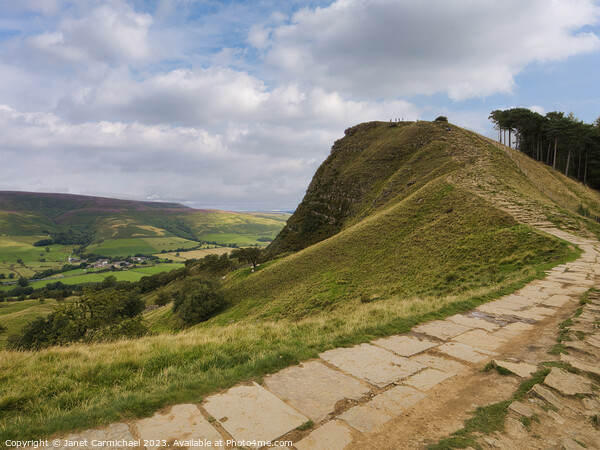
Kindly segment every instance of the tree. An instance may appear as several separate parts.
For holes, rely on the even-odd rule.
[[[260,260],[262,255],[262,251],[260,247],[245,247],[232,251],[232,257],[236,257],[240,262],[244,263],[244,262],[252,264],[253,269],[255,269]]]
[[[439,116],[434,120],[437,122],[448,122],[448,118],[445,116]]]
[[[11,272],[8,277],[9,279],[13,279],[15,278],[15,274]]]
[[[563,173],[568,176],[575,178],[596,189],[600,188],[600,117],[593,124],[586,124],[579,120],[571,113],[567,115],[558,111],[549,112],[544,116],[524,108],[513,108],[506,110],[495,110],[491,112],[489,118],[499,132],[499,139],[501,143],[507,130],[512,145],[511,135],[514,131],[517,149]]]
[[[155,304],[158,306],[162,306],[160,307],[167,305],[170,301],[170,297],[164,292],[159,292],[155,301]]]
[[[105,278],[100,284],[100,289],[106,289],[112,287],[113,287],[117,284],[117,280],[115,276],[114,275],[110,275]]]
[[[217,290],[217,285],[207,280],[190,279],[186,279],[183,284],[182,288],[174,294],[173,311],[183,325],[188,326],[194,325],[208,319],[214,314],[225,307],[225,300],[221,293]]]
[[[29,285],[27,278],[21,277],[20,277],[17,282],[18,286],[25,287]]]

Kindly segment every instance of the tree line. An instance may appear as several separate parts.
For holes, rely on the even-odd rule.
[[[489,117],[498,131],[499,141],[526,154],[536,160],[542,162],[595,189],[600,189],[600,118],[590,125],[579,120],[571,113],[567,115],[563,112],[554,111],[543,115],[525,108],[514,108],[505,110],[495,110],[491,112]]]

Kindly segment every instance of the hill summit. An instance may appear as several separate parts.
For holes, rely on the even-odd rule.
[[[270,247],[272,252],[298,251],[333,235],[352,224],[383,208],[398,197],[406,197],[417,191],[434,178],[449,172],[457,167],[445,142],[447,133],[445,124],[431,123],[398,123],[368,122],[345,129],[345,136],[334,143],[329,156],[316,171],[303,200],[282,231]]]
[[[585,205],[586,210],[600,214],[598,193],[516,152],[474,133],[446,123],[421,121],[396,123],[376,122],[363,123],[347,129],[344,137],[335,142],[328,157],[317,170],[300,205],[268,249],[274,254],[300,250],[330,237],[393,204],[408,198],[435,180],[443,180],[493,202],[498,207],[508,212],[507,205],[516,202],[527,207],[538,220],[559,214],[567,221],[577,220],[569,216]]]

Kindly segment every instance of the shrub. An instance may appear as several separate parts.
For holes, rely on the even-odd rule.
[[[170,299],[168,295],[164,292],[159,292],[161,293],[158,293],[155,303],[158,306],[163,306],[167,305],[170,301]]]
[[[437,122],[448,122],[448,118],[444,116],[439,116],[434,120]]]
[[[41,239],[43,240],[39,240],[33,243],[33,246],[40,247],[45,247],[49,245],[51,245],[55,242],[51,239]],[[49,249],[45,250],[48,251],[49,251]]]
[[[191,280],[189,279],[184,282],[182,289],[174,295],[173,311],[183,325],[188,326],[194,325],[206,320],[225,306],[225,300],[221,293],[217,291],[217,284],[206,280]]]

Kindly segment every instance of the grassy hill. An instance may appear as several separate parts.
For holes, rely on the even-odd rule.
[[[597,233],[597,224],[577,210],[600,211],[600,195],[515,152],[499,148],[478,135],[451,125],[425,122],[393,124],[372,121],[349,129],[316,173],[300,206],[268,250],[274,258],[252,273],[249,267],[228,274],[221,285],[229,307],[209,320],[182,332],[175,326],[169,304],[144,316],[157,334],[136,340],[48,349],[37,352],[0,352],[0,372],[4,374],[0,395],[0,441],[17,437],[24,439],[106,423],[124,417],[149,415],[161,406],[178,402],[197,402],[208,393],[252,377],[260,381],[261,376],[334,347],[364,342],[373,338],[407,331],[420,322],[454,314],[515,290],[553,266],[578,257],[579,250],[527,224],[547,220],[581,234]],[[232,215],[228,223],[232,232],[251,225]],[[169,293],[181,289],[184,281],[176,281],[161,289]]]

